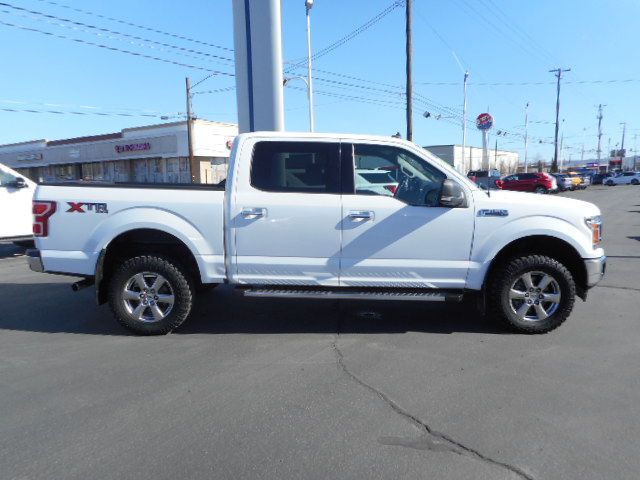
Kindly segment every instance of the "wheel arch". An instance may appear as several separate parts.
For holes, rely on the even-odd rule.
[[[101,251],[97,263],[95,280],[97,304],[107,303],[108,297],[108,284],[119,260],[143,254],[159,254],[182,266],[195,282],[199,283],[201,279],[200,268],[195,256],[189,247],[180,239],[171,233],[155,228],[138,228],[123,232],[114,237]]]
[[[483,284],[483,291],[485,291],[487,283],[499,265],[508,259],[523,254],[529,255],[536,254],[548,256],[555,259],[564,265],[571,273],[574,278],[577,293],[580,298],[586,299],[587,285],[587,274],[583,259],[575,247],[568,242],[560,238],[548,235],[531,235],[516,239],[501,248],[491,261],[486,273]]]

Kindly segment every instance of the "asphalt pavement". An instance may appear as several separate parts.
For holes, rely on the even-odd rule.
[[[16,247],[0,247],[0,479],[160,479],[263,478],[267,479],[382,478],[485,479],[637,479],[640,471],[640,327],[640,187],[624,186],[610,188],[594,186],[565,195],[597,203],[605,214],[604,243],[609,262],[605,280],[589,293],[588,302],[577,301],[573,315],[558,329],[541,337],[508,333],[479,317],[470,306],[322,301],[240,299],[227,286],[200,297],[192,318],[176,332],[164,337],[136,337],[113,321],[107,306],[95,307],[92,288],[74,294],[69,287],[74,278],[32,273]]]

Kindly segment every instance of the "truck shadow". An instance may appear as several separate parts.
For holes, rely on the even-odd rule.
[[[503,334],[510,333],[480,316],[471,303],[453,304],[388,301],[374,302],[294,299],[290,300],[243,298],[227,285],[200,295],[190,317],[184,325],[173,332],[177,335],[259,333],[264,334],[319,333],[403,333],[411,331],[444,334],[459,332]],[[34,284],[0,283],[0,331],[7,330],[31,332],[118,336],[136,336],[115,322],[107,305],[97,307],[94,302],[94,290],[90,288],[74,294],[67,283],[48,283]]]

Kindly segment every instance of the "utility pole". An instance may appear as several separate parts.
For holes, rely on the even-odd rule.
[[[406,0],[406,80],[406,113],[407,133],[406,137],[408,141],[413,141],[412,99],[413,84],[412,81],[412,58],[413,54],[412,49],[412,6],[413,0]]]
[[[554,157],[553,162],[551,168],[551,172],[558,172],[558,144],[559,122],[560,96],[560,84],[563,72],[571,71],[571,69],[565,69],[559,68],[557,69],[551,70],[548,72],[554,73],[557,78],[557,91],[556,112],[555,133],[554,148],[555,146]]]
[[[597,150],[597,157],[598,163],[600,163],[601,157],[601,150],[602,124],[603,114],[602,109],[604,105],[600,104],[598,108],[598,132],[597,139],[598,137]]]
[[[620,166],[622,169],[623,165],[624,159],[626,156],[626,154],[624,146],[625,140],[626,126],[626,122],[620,122],[623,127],[621,145],[620,152],[619,150],[620,156],[619,154],[620,160]]]
[[[187,119],[187,133],[188,147],[189,163],[192,181],[193,183],[196,179],[194,165],[193,144],[192,121],[193,117],[192,110],[192,92],[191,79],[188,77],[186,77],[186,97]]]
[[[561,172],[563,165],[563,141],[564,133],[562,133],[560,143],[560,149],[559,147],[560,153],[559,158],[560,170]],[[557,168],[557,164],[556,167],[556,171],[558,171]]]
[[[469,72],[467,70],[464,75],[463,90],[463,109],[462,132],[463,136],[462,139],[462,172],[460,173],[466,174],[467,170],[471,170],[471,166],[468,168],[466,168],[466,164],[465,153],[466,147],[467,107],[467,81],[469,76]]]
[[[528,169],[528,112],[529,102],[527,102],[525,106],[525,125],[524,148],[524,172],[527,173]]]

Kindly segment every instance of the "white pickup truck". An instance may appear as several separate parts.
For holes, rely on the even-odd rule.
[[[108,302],[118,322],[140,334],[164,334],[178,327],[189,317],[198,287],[226,283],[235,285],[245,296],[264,297],[428,301],[460,301],[466,295],[476,295],[482,308],[517,331],[542,334],[560,325],[571,313],[576,295],[585,300],[587,292],[604,274],[606,258],[600,245],[602,224],[599,210],[594,204],[563,198],[505,191],[484,191],[440,160],[413,144],[396,138],[334,134],[256,133],[238,135],[232,149],[225,186],[113,184],[85,185],[40,185],[34,199],[34,229],[37,249],[27,252],[32,270],[85,277],[73,289],[95,284],[98,303]],[[393,178],[393,188],[373,188],[354,179],[360,171],[383,170]]]

